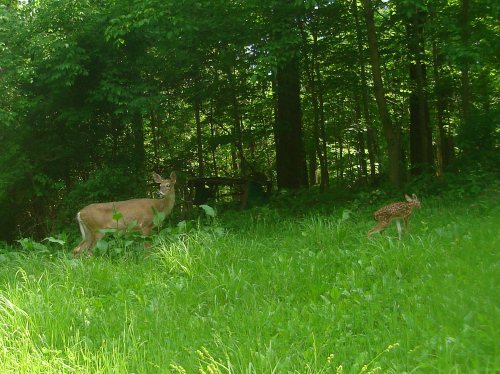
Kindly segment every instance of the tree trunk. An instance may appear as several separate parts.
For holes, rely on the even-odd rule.
[[[204,177],[205,170],[204,165],[203,153],[202,140],[202,136],[201,113],[201,104],[198,98],[196,98],[194,103],[195,119],[196,126],[197,142],[197,147],[198,169],[198,177]]]
[[[217,177],[219,176],[218,169],[218,164],[216,156],[216,148],[217,147],[213,146],[211,148],[211,152],[213,168],[213,174],[216,178]],[[211,105],[210,112],[211,112],[210,117],[210,131],[212,140],[214,140],[217,134],[215,125],[213,121],[214,115],[213,110],[214,112],[213,105]]]
[[[467,125],[470,118],[471,94],[469,74],[469,62],[465,57],[463,62],[462,60],[461,73],[461,93],[462,107],[463,117]],[[468,48],[469,38],[470,38],[469,17],[469,0],[462,0],[461,3],[460,26],[461,28],[461,41],[464,48]]]
[[[400,128],[394,124],[391,120],[387,106],[381,73],[379,53],[378,49],[374,19],[374,12],[372,7],[371,0],[362,0],[365,20],[367,29],[368,44],[374,84],[374,93],[378,108],[384,134],[388,148],[389,174],[389,178],[392,184],[398,188],[402,186],[403,180],[403,166]]]
[[[324,132],[324,127],[323,116],[321,112],[324,106],[320,102],[320,97],[322,100],[321,73],[317,59],[318,39],[318,33],[314,21],[311,21],[311,33],[313,38],[313,42],[311,48],[311,58],[309,58],[309,54],[307,50],[309,46],[307,34],[302,23],[300,25],[301,30],[303,47],[307,49],[305,53],[307,85],[311,96],[311,101],[313,112],[313,129],[308,149],[309,167],[309,184],[313,185],[317,183],[317,161],[319,158],[320,172],[320,191],[325,191],[328,186],[328,169],[326,155],[326,146],[324,153],[322,145],[322,139]]]
[[[437,49],[436,43],[434,40],[432,49],[433,51],[433,67],[434,81],[436,100],[436,119],[438,140],[437,145],[437,171],[438,175],[442,175],[446,171],[447,171],[454,157],[454,151],[450,135],[446,133],[445,126],[445,116],[446,104],[448,96],[447,91],[442,83],[440,74],[441,68],[441,58]]]
[[[375,138],[369,107],[368,87],[367,83],[363,53],[362,32],[358,14],[357,1],[352,1],[352,7],[356,25],[356,33],[358,56],[358,65],[360,81],[360,86],[362,102],[362,111],[366,128],[366,138],[368,153],[368,158],[370,166],[370,179],[373,184],[375,182],[376,172],[376,147]]]
[[[344,149],[343,146],[343,139],[341,131],[338,137],[338,149],[339,147],[338,155],[337,176],[338,182],[342,181],[344,176],[344,160],[343,153]]]
[[[361,110],[360,99],[358,92],[359,87],[356,87],[354,93],[355,117],[355,121],[357,129],[356,133],[357,137],[357,148],[359,171],[359,178],[366,182],[367,170],[367,163],[365,149],[365,141],[364,132],[362,126]]]
[[[410,153],[411,171],[413,175],[419,175],[430,170],[433,166],[432,137],[429,124],[429,115],[426,88],[426,68],[423,61],[425,53],[423,35],[423,27],[425,14],[414,5],[409,5],[410,8],[400,6],[400,11],[406,19],[406,27],[410,65],[409,66],[410,90]],[[412,14],[407,18],[406,14]]]
[[[320,159],[320,170],[321,174],[320,185],[320,191],[323,192],[327,190],[329,186],[329,175],[327,151],[327,144],[326,126],[324,116],[324,105],[323,90],[321,82],[318,82],[318,91],[319,109],[319,113],[320,117],[319,119],[321,140],[320,145],[321,152],[322,156]],[[318,71],[320,66],[317,66]]]
[[[243,147],[242,128],[242,124],[240,106],[237,95],[236,78],[235,80],[233,69],[235,68],[232,66],[228,66],[227,70],[230,86],[230,92],[232,104],[233,130],[232,128],[233,138],[233,142],[236,149],[239,160],[240,173],[243,177],[247,175],[247,166],[246,161],[244,155]]]
[[[281,189],[285,188],[294,189],[307,186],[307,170],[301,118],[299,65],[297,56],[291,56],[285,61],[281,62],[277,69],[276,82],[277,109],[275,129],[276,163],[278,188]]]

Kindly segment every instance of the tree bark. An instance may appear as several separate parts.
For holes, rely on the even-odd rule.
[[[233,70],[234,68],[233,66],[229,66],[227,71],[229,79],[230,87],[230,92],[232,104],[233,130],[232,128],[233,136],[233,140],[235,148],[236,148],[239,161],[240,174],[243,176],[247,176],[247,165],[246,160],[244,154],[243,146],[242,127],[242,123],[240,106],[237,95],[236,79],[235,79]]]
[[[216,148],[217,147],[213,146],[211,148],[211,152],[213,168],[214,171],[213,174],[216,178],[217,177],[219,176],[218,169],[218,164],[216,154]],[[211,111],[210,118],[210,128],[211,136],[212,140],[214,140],[217,134],[215,125],[213,121],[214,116],[213,111],[214,111],[213,106],[213,104],[211,104],[210,113]]]
[[[204,165],[202,139],[201,111],[201,104],[198,98],[195,98],[194,106],[197,140],[197,147],[198,169],[198,177],[204,177],[205,169]]]
[[[441,73],[441,58],[435,41],[433,41],[432,54],[433,52],[433,71],[436,101],[436,120],[438,140],[437,143],[437,174],[441,175],[448,170],[451,163],[454,157],[454,151],[452,143],[452,137],[445,131],[445,112],[447,105],[448,94],[442,81],[440,71]]]
[[[328,188],[329,180],[329,175],[326,154],[326,145],[322,147],[322,141],[325,142],[325,135],[322,97],[321,74],[317,60],[318,34],[314,24],[311,28],[313,40],[311,48],[311,57],[309,60],[309,54],[305,51],[307,86],[310,92],[313,111],[313,128],[308,155],[309,159],[309,184],[312,185],[316,184],[316,177],[317,161],[319,158],[320,172],[320,191],[324,191]],[[302,23],[301,26],[302,40],[304,48],[308,47],[307,35]]]
[[[376,148],[375,137],[369,107],[368,88],[365,70],[365,65],[363,57],[363,49],[361,23],[359,21],[359,17],[357,5],[357,1],[353,1],[352,8],[356,25],[356,33],[358,56],[358,65],[360,81],[360,86],[362,102],[362,111],[366,128],[366,139],[368,154],[368,158],[370,166],[370,177],[371,183],[375,183],[376,171]]]
[[[294,189],[308,186],[307,170],[303,137],[301,114],[299,64],[297,56],[291,56],[285,61],[281,62],[277,69],[276,80],[277,111],[276,115],[275,132],[277,182],[279,189],[287,188]]]
[[[372,72],[374,84],[374,92],[382,125],[384,136],[387,143],[388,149],[389,177],[392,184],[398,188],[402,186],[403,180],[403,166],[400,128],[393,123],[390,117],[386,101],[380,66],[380,61],[374,19],[374,13],[371,0],[362,0],[363,6],[363,11],[367,29],[368,46],[372,68]]]
[[[356,133],[357,137],[357,143],[358,165],[360,166],[359,173],[359,178],[366,182],[367,172],[367,163],[365,149],[365,140],[364,133],[362,125],[362,120],[360,99],[358,91],[359,87],[356,87],[354,93],[355,117],[355,121],[357,129]]]
[[[406,28],[408,41],[409,59],[411,61],[409,67],[410,89],[410,151],[411,173],[416,176],[429,171],[433,166],[432,134],[430,130],[428,103],[426,89],[426,68],[423,59],[425,51],[423,45],[423,26],[425,14],[414,5],[410,5],[411,8],[407,9],[401,5],[402,14],[412,14],[406,21]]]
[[[465,57],[463,62],[462,60],[461,73],[461,92],[462,110],[464,121],[467,126],[470,118],[471,97],[471,93],[469,73],[469,61]],[[463,48],[468,48],[469,38],[470,40],[469,15],[469,0],[462,0],[461,4],[460,25],[461,31],[460,35]]]

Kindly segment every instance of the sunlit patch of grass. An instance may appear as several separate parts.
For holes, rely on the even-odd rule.
[[[175,274],[185,274],[189,276],[193,275],[196,259],[193,255],[189,245],[186,241],[182,240],[175,242],[169,242],[162,238],[156,246],[155,258],[160,262],[168,273]]]

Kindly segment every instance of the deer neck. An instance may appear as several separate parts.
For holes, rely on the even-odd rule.
[[[165,195],[161,199],[157,199],[157,206],[159,211],[164,211],[169,212],[173,207],[175,203],[175,191],[173,191]]]

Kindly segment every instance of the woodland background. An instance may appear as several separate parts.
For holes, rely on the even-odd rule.
[[[152,170],[167,176],[173,169],[178,173],[180,191],[192,177],[250,177],[264,174],[275,191],[309,189],[325,192],[335,187],[347,190],[379,187],[398,190],[415,181],[431,184],[457,175],[466,179],[484,172],[498,173],[500,17],[500,3],[492,0],[406,0],[402,1],[256,0],[152,0],[0,1],[0,240],[10,241],[21,236],[41,237],[74,224],[75,213],[88,203],[144,196],[154,189],[147,184]]]

